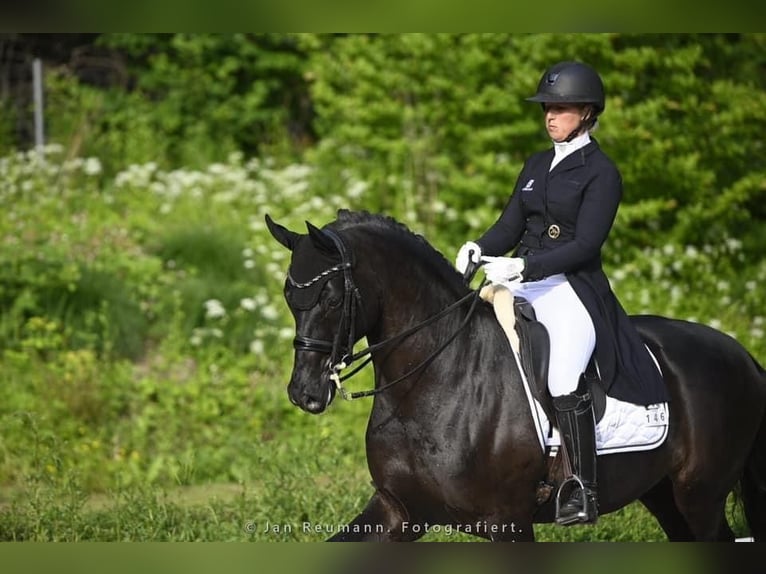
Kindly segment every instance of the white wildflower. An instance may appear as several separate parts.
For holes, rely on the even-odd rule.
[[[288,327],[284,327],[279,330],[278,333],[279,338],[287,340],[292,338],[294,334],[294,330],[293,329]]]
[[[151,193],[158,195],[163,195],[166,191],[166,183],[158,181],[150,182],[149,189]]]
[[[64,149],[64,145],[57,143],[49,143],[44,146],[44,153],[48,155],[59,154],[63,153]]]
[[[208,173],[216,175],[224,175],[228,169],[226,165],[218,163],[213,163],[208,166]]]
[[[261,308],[261,313],[262,317],[268,320],[274,320],[278,318],[279,314],[276,308],[272,305],[267,305]]]
[[[251,298],[243,298],[240,302],[240,306],[247,311],[254,311],[257,307],[255,299]]]
[[[742,248],[742,242],[739,240],[735,238],[727,238],[725,242],[730,251],[736,251]]]
[[[215,299],[211,299],[204,302],[205,310],[206,317],[210,319],[215,319],[224,317],[226,315],[226,311],[223,305],[219,300]]]
[[[367,183],[360,181],[354,181],[349,187],[346,192],[346,195],[350,198],[355,199],[361,197],[364,193],[368,187]]]
[[[100,174],[102,172],[102,168],[101,163],[99,159],[94,157],[90,157],[85,160],[83,167],[83,171],[86,175],[93,176]]]
[[[264,345],[263,341],[259,339],[255,339],[250,343],[249,348],[250,352],[254,354],[259,355],[264,352]]]
[[[76,171],[82,168],[84,162],[83,162],[82,158],[74,158],[64,162],[63,166],[62,166],[64,170],[72,172]]]

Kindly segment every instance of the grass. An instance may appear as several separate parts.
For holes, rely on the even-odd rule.
[[[67,465],[57,459],[55,442],[49,451],[40,448],[36,464],[26,475],[24,483],[0,490],[0,541],[205,541],[318,542],[328,537],[330,528],[347,523],[361,511],[372,493],[364,456],[363,427],[365,406],[352,403],[346,411],[321,417],[298,416],[291,419],[297,423],[260,437],[259,443],[241,454],[251,471],[250,478],[239,483],[198,481],[192,484],[170,483],[161,484],[119,483],[104,491],[93,491],[83,483],[75,465]],[[640,504],[634,503],[616,512],[602,516],[596,526],[563,528],[552,525],[536,525],[537,541],[598,541],[619,542],[664,541],[665,537],[658,524]],[[455,542],[481,540],[462,533],[430,532],[421,540]],[[739,510],[731,499],[729,506],[730,521],[739,537],[746,533]],[[320,532],[304,529],[303,524],[324,525]],[[50,467],[58,462],[62,466],[59,473],[51,474]],[[353,419],[358,426],[352,430],[349,424]]]
[[[157,488],[132,488],[89,496],[76,489],[33,488],[0,502],[0,541],[200,541],[319,542],[330,536],[334,528],[346,523],[363,507],[370,492],[364,481],[355,476],[347,484],[338,485],[334,477],[320,476],[298,481],[287,479],[288,486],[300,482],[305,490],[301,492],[276,485],[210,484],[161,489]],[[667,540],[659,525],[640,504],[635,503],[601,518],[596,526],[559,527],[554,525],[535,525],[536,539],[541,542],[659,542]],[[443,531],[427,533],[421,540],[425,542],[468,542],[481,540],[465,533]],[[734,522],[736,536],[744,536],[741,525]]]

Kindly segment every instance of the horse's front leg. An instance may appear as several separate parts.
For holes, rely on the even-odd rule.
[[[406,511],[398,501],[392,496],[383,491],[378,490],[371,498],[364,510],[354,520],[344,527],[340,528],[336,534],[327,540],[332,542],[373,541],[383,542],[388,541],[411,541],[419,538],[422,534],[416,534],[411,530],[403,530],[402,526],[406,519]]]

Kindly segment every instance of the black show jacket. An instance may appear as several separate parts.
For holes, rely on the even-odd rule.
[[[620,400],[645,405],[668,401],[665,386],[638,333],[614,294],[602,267],[601,249],[609,234],[622,196],[622,178],[616,166],[602,151],[594,139],[588,144],[568,155],[549,172],[554,155],[553,149],[535,154],[526,161],[509,201],[497,221],[475,242],[481,247],[483,255],[499,256],[516,249],[515,255],[525,259],[524,281],[535,281],[563,272],[592,318],[596,334],[596,354],[603,383],[608,394]]]

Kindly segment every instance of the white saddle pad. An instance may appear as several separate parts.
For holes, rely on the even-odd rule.
[[[645,406],[625,402],[607,396],[604,417],[596,424],[596,448],[599,455],[624,452],[650,450],[661,445],[667,437],[669,420],[669,408],[667,402]],[[560,437],[557,429],[552,426],[541,405],[533,396],[522,368],[518,354],[514,351],[514,355],[521,373],[527,397],[533,417],[542,449],[551,446],[551,456],[555,455],[560,444]]]
[[[667,402],[647,406],[637,405],[607,397],[606,402],[606,409],[603,417],[596,426],[596,446],[598,455],[623,452],[649,450],[660,446],[667,436],[669,414]],[[560,437],[557,429],[552,427],[536,399],[535,406],[545,423],[545,445],[558,448],[560,444]],[[556,452],[557,448],[553,448],[552,455]]]

